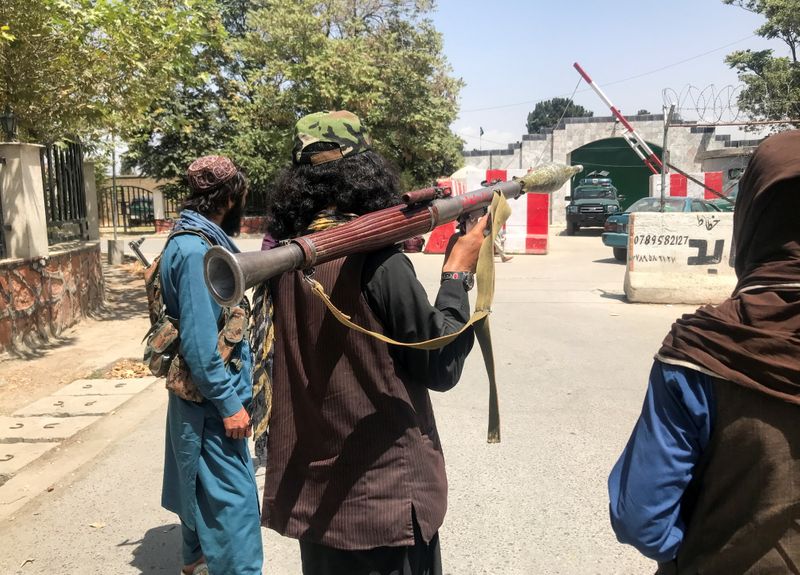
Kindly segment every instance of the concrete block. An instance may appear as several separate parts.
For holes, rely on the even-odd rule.
[[[125,240],[118,239],[116,240],[108,239],[108,265],[120,265],[123,260]]]
[[[77,380],[58,391],[58,395],[63,396],[127,395],[131,395],[141,392],[155,382],[159,378],[152,377],[124,379],[93,379]]]
[[[655,213],[641,212],[630,215],[629,230],[628,261],[624,285],[625,293],[629,301],[640,303],[664,303],[709,304],[719,303],[730,296],[737,282],[731,252],[733,221],[733,213],[706,212],[684,213]]]
[[[0,444],[26,442],[27,443],[50,442],[59,442],[74,435],[98,420],[101,416],[59,417],[11,417],[5,416],[0,418]],[[1,444],[0,452],[3,448]]]
[[[0,444],[0,485],[3,484],[25,466],[37,459],[49,451],[57,447],[59,443],[18,443],[16,444]]]
[[[82,396],[53,395],[37,401],[11,414],[18,417],[41,416],[67,417],[78,416],[103,415],[114,410],[134,396],[132,395]]]

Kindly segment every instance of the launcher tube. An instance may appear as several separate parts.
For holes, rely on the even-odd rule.
[[[370,252],[428,232],[440,225],[454,221],[463,215],[490,207],[495,191],[499,191],[508,199],[515,199],[524,192],[521,182],[502,182],[489,187],[480,189],[461,195],[438,199],[430,203],[411,206],[399,205],[361,216],[347,223],[291,240],[288,244],[266,251],[233,254],[219,246],[212,247],[205,256],[205,281],[214,299],[223,306],[231,306],[239,303],[248,289],[288,271],[304,269],[355,253]]]

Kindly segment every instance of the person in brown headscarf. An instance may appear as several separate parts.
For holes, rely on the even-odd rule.
[[[247,441],[252,432],[248,410],[253,398],[252,353],[246,338],[234,343],[227,328],[231,310],[221,308],[212,298],[204,282],[204,257],[212,245],[221,246],[234,253],[240,251],[230,237],[238,234],[248,191],[244,174],[228,157],[215,155],[199,158],[188,167],[187,178],[191,193],[184,201],[181,214],[163,250],[159,266],[160,282],[165,313],[179,330],[179,348],[167,378],[169,393],[161,506],[178,515],[181,521],[183,575],[262,575],[263,557],[257,487]],[[188,378],[179,375],[176,365],[184,365]],[[248,307],[244,301],[238,306],[241,311]]]
[[[788,131],[769,137],[757,148],[741,181],[735,209],[733,243],[738,284],[732,296],[719,306],[705,306],[675,322],[656,356],[642,413],[627,445],[609,478],[611,523],[619,539],[659,562],[658,574],[735,574],[800,573],[800,131]]]

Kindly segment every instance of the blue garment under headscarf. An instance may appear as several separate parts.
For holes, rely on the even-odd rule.
[[[240,253],[239,249],[221,227],[201,214],[192,210],[185,209],[181,212],[180,217],[173,227],[173,232],[185,230],[196,230],[202,232],[214,243],[225,248],[232,253]]]
[[[190,230],[203,233],[207,240],[187,233],[171,240],[163,251],[161,267],[163,296],[168,314],[180,319],[181,353],[190,369],[192,378],[207,401],[195,403],[170,394],[166,430],[165,462],[161,506],[180,515],[184,548],[184,563],[191,563],[204,555],[213,573],[261,574],[263,561],[257,487],[247,439],[227,438],[223,420],[248,407],[252,397],[252,353],[246,340],[239,345],[230,364],[225,365],[217,350],[221,307],[211,298],[203,280],[204,256],[212,242],[234,252],[240,251],[219,226],[197,212],[184,209],[173,231]]]

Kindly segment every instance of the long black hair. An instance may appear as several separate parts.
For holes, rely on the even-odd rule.
[[[398,204],[400,200],[400,185],[397,170],[389,161],[376,152],[370,150],[338,160],[318,165],[304,164],[292,165],[281,170],[267,193],[267,204],[271,217],[269,229],[274,238],[280,240],[296,236],[305,230],[318,212],[334,205],[339,212],[361,215]]]

